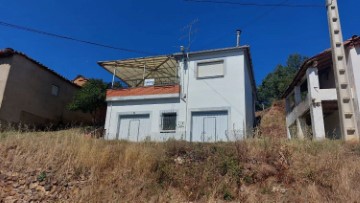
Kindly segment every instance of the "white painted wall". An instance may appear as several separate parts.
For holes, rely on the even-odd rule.
[[[349,51],[348,56],[348,66],[352,67],[353,74],[354,76],[354,80],[356,92],[358,99],[360,99],[360,46],[356,46],[358,47],[351,48]],[[359,109],[360,107],[360,101],[359,103]]]
[[[250,87],[245,88],[244,72],[245,66],[243,49],[230,52],[222,53],[213,53],[202,55],[189,56],[189,61],[188,65],[189,71],[184,71],[182,76],[185,77],[184,90],[187,90],[187,84],[189,85],[188,94],[188,112],[194,111],[229,110],[228,126],[229,132],[238,132],[229,136],[232,138],[243,139],[244,125],[246,116],[245,89],[253,89]],[[225,65],[225,72],[224,77],[203,79],[196,79],[196,69],[197,63],[200,63],[210,61],[216,61],[219,60],[223,60]],[[191,125],[191,119],[188,119],[187,124],[187,130]],[[187,82],[188,72],[189,74],[189,84]],[[179,67],[183,67],[182,62]]]
[[[166,140],[169,138],[181,139],[184,134],[184,130],[181,126],[177,126],[177,133],[173,134],[169,134],[165,133],[161,136],[159,136],[161,129],[161,113],[166,111],[173,112],[177,112],[177,119],[178,123],[185,120],[185,112],[180,109],[184,109],[184,102],[178,98],[176,99],[156,99],[136,101],[112,101],[108,102],[108,106],[107,111],[105,127],[106,131],[105,139],[111,140],[116,139],[116,135],[118,127],[119,120],[119,116],[122,115],[150,114],[150,127],[148,135],[151,137],[151,140],[160,141]]]
[[[354,103],[355,107],[354,109],[356,113],[356,117],[357,125],[358,129],[360,129],[360,46],[356,46],[358,47],[353,47],[347,50],[347,65],[351,71],[351,76],[350,74],[351,84],[355,85],[353,87],[354,98],[355,96]]]
[[[190,141],[191,119],[192,112],[209,111],[221,111],[226,110],[228,113],[228,137],[231,139],[243,139],[245,128],[246,123],[248,131],[253,126],[254,112],[252,93],[251,78],[246,79],[243,77],[250,77],[247,65],[244,60],[244,52],[241,48],[236,50],[216,52],[211,52],[199,54],[190,54],[186,64],[179,62],[179,72],[181,84],[181,91],[180,98],[174,99],[152,99],[140,101],[114,101],[108,102],[107,114],[105,128],[107,130],[105,139],[115,139],[117,130],[118,120],[120,114],[137,114],[150,113],[150,133],[151,139],[161,141],[171,137],[178,139],[184,139]],[[225,73],[223,77],[215,78],[198,79],[196,76],[196,68],[198,63],[217,60],[223,60],[225,64]],[[159,135],[161,124],[161,115],[162,111],[177,111],[177,118],[178,128],[175,134]]]

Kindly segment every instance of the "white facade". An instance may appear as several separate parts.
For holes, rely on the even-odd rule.
[[[107,98],[108,104],[105,128],[106,130],[105,139],[111,140],[116,139],[123,139],[134,141],[150,140],[155,141],[164,141],[172,138],[196,142],[212,142],[242,139],[251,134],[254,122],[254,107],[256,96],[256,92],[250,56],[248,47],[238,47],[234,48],[195,52],[184,55],[180,53],[174,55],[178,63],[177,72],[179,77],[180,89],[178,93],[153,95],[149,96],[144,95]],[[176,115],[176,130],[164,130],[163,121],[164,114]]]
[[[360,44],[354,46],[349,49],[347,54],[348,58],[347,62],[349,67],[352,72],[353,73],[351,78],[353,85],[353,89],[355,110],[357,121],[358,130],[360,130],[360,81]]]
[[[286,91],[284,96],[286,99],[286,119],[288,134],[288,138],[300,138],[309,137],[313,139],[319,140],[327,138],[332,139],[338,139],[343,138],[340,129],[340,122],[337,101],[337,95],[336,84],[333,71],[331,52],[328,50],[320,54],[309,59],[300,69],[293,82]],[[360,96],[360,37],[355,37],[345,42],[347,64],[350,77],[350,84],[353,94],[354,107],[356,115],[357,124],[357,128],[360,129],[360,104],[359,100]]]
[[[355,79],[356,91],[357,95],[360,95],[360,46],[357,46],[350,49],[348,55],[348,66],[352,68],[354,77]]]

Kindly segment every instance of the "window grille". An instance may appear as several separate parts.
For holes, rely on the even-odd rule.
[[[177,114],[175,113],[163,113],[162,116],[162,130],[165,131],[172,131],[176,130],[176,122]]]

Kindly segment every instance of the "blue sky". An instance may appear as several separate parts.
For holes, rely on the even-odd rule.
[[[320,52],[330,46],[325,8],[285,8],[281,7],[274,9],[267,7],[247,7],[236,5],[229,5],[188,2],[180,0],[155,0],[151,1],[109,0],[105,1],[93,0],[64,0],[60,1],[38,0],[31,1],[25,0],[14,0],[10,1],[0,1],[1,12],[0,21],[16,24],[84,40],[120,47],[162,54],[168,54],[180,51],[178,46],[187,44],[187,39],[181,37],[188,33],[183,28],[195,19],[199,21],[193,26],[196,31],[193,36],[192,51],[199,50],[235,46],[236,40],[235,31],[238,27],[243,30],[241,44],[250,44],[254,67],[257,84],[279,64],[284,64],[289,54],[296,53],[311,56]],[[79,74],[89,77],[103,79],[109,82],[112,76],[97,65],[97,61],[146,56],[142,54],[123,52],[27,32],[0,26],[0,48],[10,47],[23,52],[59,73],[70,79]],[[344,39],[360,33],[360,0],[344,0],[339,3]],[[325,4],[325,0],[289,0],[288,3],[300,4]],[[279,3],[283,0],[231,0],[235,2]]]

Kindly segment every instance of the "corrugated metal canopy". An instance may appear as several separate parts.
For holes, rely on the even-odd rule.
[[[122,60],[108,61],[102,61],[97,63],[108,71],[113,74],[115,69],[115,75],[131,87],[135,87],[142,86],[144,82],[144,79],[155,79],[155,84],[172,84],[177,83],[178,78],[177,73],[177,69],[178,65],[177,62],[173,56],[168,56],[165,55],[161,56],[147,57],[139,58],[135,58]]]

